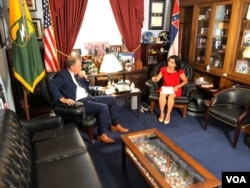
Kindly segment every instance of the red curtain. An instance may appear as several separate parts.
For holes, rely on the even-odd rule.
[[[65,67],[65,61],[70,54],[72,50],[77,37],[84,18],[85,13],[88,0],[49,0],[54,30],[57,46],[58,54],[58,58],[61,70]]]
[[[137,60],[140,56],[140,48],[141,30],[143,26],[144,16],[144,0],[110,0],[110,4],[117,24],[122,37],[129,51],[135,51],[135,59]]]

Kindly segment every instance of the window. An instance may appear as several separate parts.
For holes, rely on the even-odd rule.
[[[122,44],[122,38],[113,15],[113,12],[110,5],[109,0],[89,0],[88,3],[81,29],[75,43],[74,48],[74,49],[79,48],[81,49],[82,55],[86,54],[85,50],[84,49],[84,43],[93,42],[109,42],[110,45],[117,45]]]

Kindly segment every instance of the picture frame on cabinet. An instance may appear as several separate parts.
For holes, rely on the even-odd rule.
[[[133,64],[134,62],[135,57],[133,52],[121,52],[119,53],[118,54],[118,60],[124,63],[128,63]]]
[[[36,11],[37,9],[36,4],[36,0],[26,0],[27,5],[30,11]]]
[[[241,47],[245,47],[250,46],[250,29],[244,29],[242,36]]]
[[[250,72],[249,73],[250,67],[250,61],[246,60],[237,60],[236,63],[235,68],[235,72],[237,72],[243,74],[249,74]]]
[[[37,35],[37,39],[40,40],[42,40],[42,24],[41,19],[37,18],[33,18],[32,21],[35,31],[36,35]]]

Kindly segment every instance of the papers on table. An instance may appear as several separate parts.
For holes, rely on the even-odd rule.
[[[162,93],[165,94],[173,94],[174,92],[174,90],[172,86],[168,87],[169,86],[162,86]]]

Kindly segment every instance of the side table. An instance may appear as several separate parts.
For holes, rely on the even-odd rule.
[[[137,98],[137,112],[136,116],[139,117],[140,107],[140,102],[142,91],[138,90],[140,91],[134,91],[126,93],[118,93],[110,94],[116,98],[120,98],[125,99],[126,104],[128,101],[129,99],[130,101],[132,97],[136,96]]]

